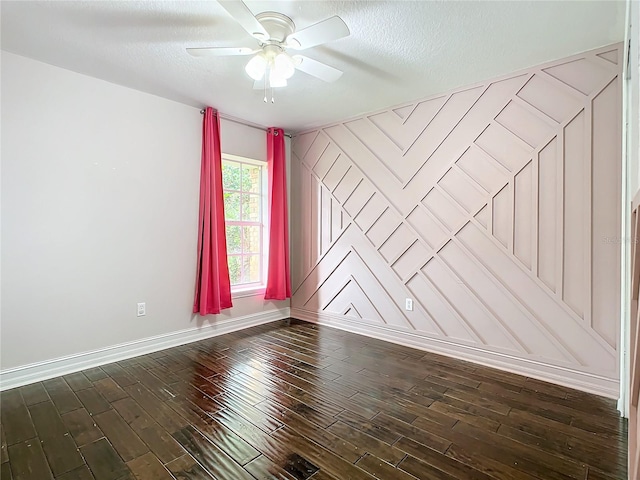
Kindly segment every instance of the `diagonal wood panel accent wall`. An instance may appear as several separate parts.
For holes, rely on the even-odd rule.
[[[292,315],[475,361],[617,398],[618,394],[619,279],[621,132],[621,45],[614,45],[443,95],[300,134],[294,138],[292,161],[292,269],[294,293]],[[405,311],[405,297],[414,299],[414,311]]]

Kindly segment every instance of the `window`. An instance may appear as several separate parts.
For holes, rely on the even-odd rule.
[[[266,214],[267,210],[266,195],[267,190],[266,163],[226,154],[223,157],[222,168],[223,184],[228,262],[232,291],[246,290],[263,287],[266,277],[265,272],[266,232]]]

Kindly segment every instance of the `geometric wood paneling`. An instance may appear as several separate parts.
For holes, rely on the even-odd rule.
[[[524,363],[541,377],[562,382],[563,373],[579,379],[580,387],[615,396],[618,379],[619,257],[621,138],[620,44],[526,70],[488,82],[297,135],[292,147],[292,254],[294,294],[292,304],[294,311],[327,314],[345,326],[370,324],[391,333],[422,338],[425,350],[437,342],[468,349],[483,362],[513,360],[513,370]],[[414,311],[404,310],[404,298],[414,298]]]

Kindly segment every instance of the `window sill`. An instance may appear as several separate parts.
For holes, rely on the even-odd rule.
[[[259,286],[241,287],[232,289],[232,298],[237,298],[248,297],[253,296],[264,295],[266,287],[263,285]]]

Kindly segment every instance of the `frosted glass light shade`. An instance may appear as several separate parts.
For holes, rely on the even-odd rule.
[[[267,61],[263,54],[258,54],[249,60],[245,68],[246,73],[254,80],[260,80],[264,76],[267,66]]]
[[[295,68],[294,63],[290,56],[284,53],[281,53],[276,56],[274,63],[274,69],[279,77],[286,79],[290,78],[294,74]]]

